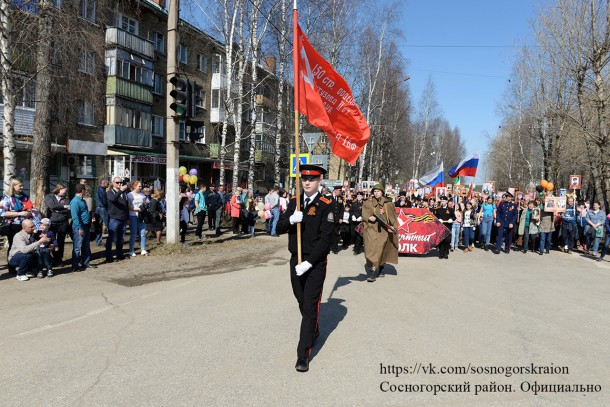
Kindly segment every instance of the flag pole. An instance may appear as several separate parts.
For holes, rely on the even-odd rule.
[[[301,193],[300,172],[300,154],[299,131],[299,70],[298,66],[299,58],[297,46],[298,42],[297,33],[298,17],[297,0],[294,0],[293,7],[293,58],[294,80],[294,92],[295,142],[295,146],[296,166],[295,170],[296,180],[296,211],[301,211],[300,198]],[[297,238],[298,264],[301,264],[302,260],[301,237],[301,223],[297,223]]]

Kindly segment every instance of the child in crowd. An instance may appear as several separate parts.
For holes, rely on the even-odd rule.
[[[188,225],[190,220],[190,212],[189,205],[190,201],[188,197],[185,196],[180,199],[180,220],[181,238],[181,242],[185,247],[190,245],[185,241],[187,232]]]
[[[49,237],[50,241],[46,243],[41,243],[36,251],[38,262],[38,271],[37,278],[43,278],[43,266],[47,271],[47,277],[53,277],[51,251],[56,250],[58,246],[56,237],[53,231],[50,230],[51,222],[47,217],[40,220],[40,230],[36,238],[37,239],[43,236]]]

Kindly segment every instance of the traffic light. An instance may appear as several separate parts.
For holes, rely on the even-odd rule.
[[[185,118],[190,117],[192,97],[191,87],[191,83],[188,79],[175,76],[170,79],[170,83],[174,85],[174,89],[170,92],[170,96],[174,99],[174,102],[170,104],[170,108],[176,112],[175,116],[178,118]]]
[[[200,140],[204,136],[205,126],[204,128],[205,123],[202,121],[196,121],[188,120],[186,123],[186,132],[190,142],[194,143]]]
[[[190,117],[194,118],[200,115],[203,111],[203,87],[194,81],[191,84],[191,96]]]

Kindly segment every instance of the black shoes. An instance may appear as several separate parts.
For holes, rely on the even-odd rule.
[[[295,365],[295,367],[296,371],[301,372],[307,372],[309,368],[309,364],[307,359],[298,359]]]
[[[367,282],[374,282],[376,279],[376,275],[375,277],[376,271],[375,269],[370,269],[366,271],[368,276],[367,278]]]
[[[603,257],[600,257],[596,259],[597,262],[601,262],[603,259]]]
[[[384,265],[383,267],[382,265],[379,269],[379,277],[381,278],[385,277]]]

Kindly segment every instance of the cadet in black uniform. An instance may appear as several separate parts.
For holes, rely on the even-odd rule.
[[[302,317],[299,342],[297,348],[297,362],[295,367],[298,372],[308,372],[310,351],[318,334],[318,313],[326,271],[328,254],[334,229],[334,218],[331,200],[321,195],[318,191],[322,176],[326,171],[321,167],[313,165],[300,165],[300,173],[304,194],[300,197],[301,211],[296,211],[296,201],[297,197],[293,197],[277,225],[277,233],[282,234],[288,232],[289,236],[289,250],[292,255],[290,262],[290,274],[293,292],[298,302]],[[297,232],[297,223],[301,223],[301,231],[302,263],[298,265]]]
[[[450,233],[444,240],[440,242],[438,246],[439,254],[439,259],[448,259],[450,245],[451,243],[451,236],[452,224],[455,219],[455,213],[453,208],[449,208],[447,204],[448,200],[446,196],[440,196],[440,205],[434,212],[435,216],[448,228]]]

